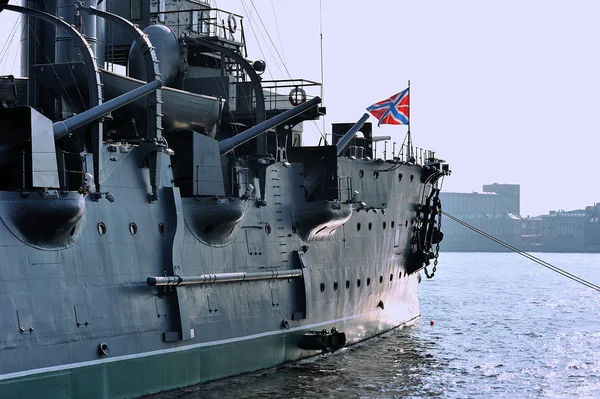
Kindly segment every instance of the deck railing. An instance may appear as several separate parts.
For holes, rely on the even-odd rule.
[[[224,10],[218,8],[202,7],[195,7],[187,9],[159,11],[151,12],[151,15],[161,23],[166,25],[172,29],[178,37],[186,36],[191,37],[205,37],[222,39],[237,43],[243,46],[245,43],[245,36],[243,24],[243,16]]]
[[[398,146],[396,142],[389,143],[391,140],[383,140],[379,141],[373,141],[373,150],[374,158],[386,161],[411,162],[420,165],[424,165],[436,159],[434,151],[418,147],[411,148],[406,144],[402,144]],[[350,145],[345,148],[341,155],[344,156],[360,159],[371,159],[363,146]],[[383,148],[382,152],[377,150],[378,145],[380,150]]]
[[[265,110],[283,110],[290,109],[297,105],[307,101],[321,94],[321,83],[303,79],[293,79],[289,80],[262,80],[262,85],[265,102]],[[242,90],[239,86],[236,92],[236,96],[232,98],[232,102],[238,105],[240,108],[254,110],[256,106],[256,98],[253,90],[248,86],[247,90]],[[240,85],[249,85],[249,82],[241,82]]]

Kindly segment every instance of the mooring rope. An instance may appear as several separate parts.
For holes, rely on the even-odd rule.
[[[532,255],[501,240],[481,230],[458,218],[442,210],[443,215],[466,227],[487,238],[519,254],[524,257],[537,263],[576,282],[600,292],[600,286],[594,284],[557,267]]]

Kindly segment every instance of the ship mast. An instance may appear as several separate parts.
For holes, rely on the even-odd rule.
[[[413,151],[412,150],[412,143],[410,127],[410,119],[411,121],[410,112],[410,99],[411,95],[410,90],[410,80],[408,80],[408,119],[407,142],[407,147],[408,157],[406,158],[410,159],[412,156]]]
[[[322,100],[324,97],[324,74],[323,51],[323,37],[322,14],[322,0],[320,0],[319,5],[320,30],[320,63],[321,81],[321,85],[320,96]],[[327,138],[325,118],[324,114],[321,119],[322,120],[324,144],[327,146],[328,145]]]

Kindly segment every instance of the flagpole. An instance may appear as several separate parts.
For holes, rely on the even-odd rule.
[[[410,107],[410,99],[411,95],[410,90],[410,80],[408,80],[408,122],[407,141],[407,145],[408,159],[410,159],[412,155],[412,144],[410,126],[410,122],[411,118],[410,113],[411,108]]]

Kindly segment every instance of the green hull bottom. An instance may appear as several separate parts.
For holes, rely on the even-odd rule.
[[[122,360],[52,372],[0,382],[1,397],[16,398],[128,398],[191,385],[211,380],[271,366],[286,361],[285,351],[287,335],[280,335],[216,346],[195,348],[189,350]]]
[[[0,382],[1,398],[42,398],[46,399],[83,398],[97,399],[134,398],[158,392],[171,390],[225,377],[275,366],[287,362],[319,354],[321,351],[306,351],[298,348],[298,341],[303,337],[304,331],[282,331],[282,333],[218,344],[189,348],[182,347],[178,350],[165,353],[142,354],[138,356],[126,356],[118,358],[108,358],[95,364],[81,364],[36,374],[8,379]],[[369,326],[361,338],[350,339],[351,344],[383,332],[381,326],[370,325],[367,320],[363,327]],[[356,327],[356,323],[337,323],[339,329]],[[418,318],[415,318],[404,324],[409,324]],[[385,331],[394,327],[390,325]]]

